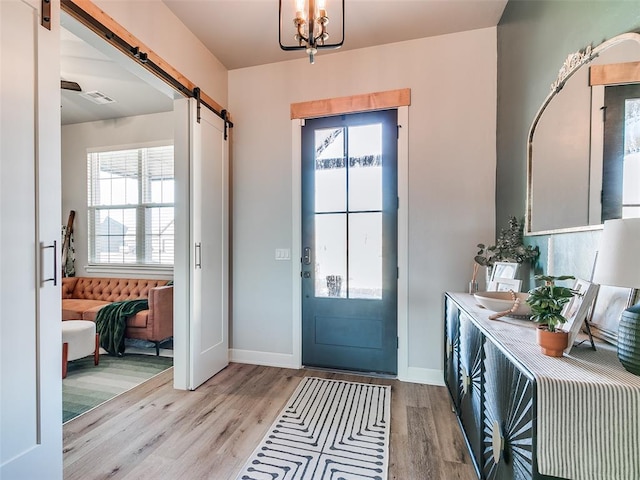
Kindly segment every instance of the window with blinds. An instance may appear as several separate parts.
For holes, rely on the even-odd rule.
[[[172,145],[158,146],[111,151],[88,152],[88,201],[89,263],[96,265],[131,264],[136,265],[173,265],[174,257],[174,158]]]

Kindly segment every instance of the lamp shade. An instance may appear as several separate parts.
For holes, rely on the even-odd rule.
[[[630,218],[628,219],[618,219],[605,221],[603,233],[601,238],[593,280],[595,283],[612,286],[632,288],[640,288],[640,218]]]

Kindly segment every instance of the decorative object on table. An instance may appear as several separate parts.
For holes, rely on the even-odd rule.
[[[521,288],[522,281],[518,279],[506,278],[494,278],[488,283],[487,291],[508,291],[512,290],[515,292],[520,292]]]
[[[475,262],[483,266],[487,267],[487,283],[490,281],[493,274],[489,272],[497,262],[513,262],[521,265],[527,262],[533,264],[539,255],[539,251],[538,247],[526,246],[523,242],[523,228],[524,224],[519,222],[515,216],[509,218],[509,225],[507,229],[502,229],[496,241],[495,245],[487,246],[481,243],[477,245],[479,250],[474,258]]]
[[[512,289],[507,292],[510,294],[513,304],[510,309],[494,313],[487,318],[490,320],[496,320],[501,317],[504,316],[515,313],[518,310],[521,300]]]
[[[622,313],[618,330],[618,357],[626,370],[636,375],[640,375],[640,328],[637,327],[640,325],[640,304],[627,309]]]
[[[640,241],[640,218],[630,218],[605,221],[594,274],[594,282],[606,285],[636,289],[640,288],[640,253],[639,249]],[[626,310],[622,313],[618,330],[618,357],[625,369],[640,376],[640,325],[639,304]]]
[[[563,329],[569,333],[568,340],[568,344],[563,353],[569,354],[573,344],[585,321],[588,313],[598,292],[599,285],[577,278],[572,288],[575,294],[565,306],[561,314],[567,319]]]
[[[471,294],[475,294],[478,290],[477,274],[479,269],[479,264],[475,262],[474,261],[473,267],[473,271],[471,281],[469,282],[469,286],[468,293]]]
[[[531,309],[526,301],[529,296],[529,293],[502,291],[503,292],[489,291],[484,292],[478,292],[473,296],[479,305],[493,312],[498,312],[511,311],[507,316],[518,318],[529,318],[531,314]],[[514,297],[520,300],[519,304],[516,310],[512,311],[514,301]]]
[[[515,279],[519,264],[515,262],[495,262],[493,266],[490,280],[492,281],[497,278]]]
[[[618,330],[622,312],[640,301],[640,290],[629,288],[604,285],[600,285],[595,302],[588,316],[588,323],[593,333],[593,335],[617,346]]]
[[[576,292],[568,287],[555,285],[556,281],[576,279],[572,276],[548,276],[538,275],[534,278],[545,283],[530,290],[527,302],[530,306],[532,313],[531,320],[542,325],[537,330],[537,339],[543,353],[548,356],[561,357],[568,344],[569,333],[558,328],[568,320],[563,314],[564,308],[571,300]]]

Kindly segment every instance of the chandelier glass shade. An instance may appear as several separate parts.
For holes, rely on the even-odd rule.
[[[345,0],[334,0],[329,8],[327,0],[279,0],[279,41],[281,49],[286,51],[295,50],[305,50],[309,57],[310,63],[314,64],[316,52],[321,49],[336,49],[342,46],[344,41],[344,12]],[[327,27],[331,17],[331,28]]]

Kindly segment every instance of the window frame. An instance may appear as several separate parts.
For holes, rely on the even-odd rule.
[[[174,209],[173,221],[175,221],[175,147],[173,139],[163,140],[122,145],[110,145],[86,149],[87,196],[86,200],[87,214],[87,265],[85,269],[88,273],[114,273],[121,274],[127,271],[134,271],[138,274],[158,275],[163,274],[172,274],[175,261],[175,254],[172,263],[144,263],[145,255],[145,245],[147,238],[145,212],[148,208],[159,208],[168,207]],[[138,189],[137,203],[131,203],[107,205],[95,205],[92,197],[95,186],[94,172],[96,159],[92,158],[95,154],[111,152],[118,152],[125,150],[138,150],[138,174],[136,178]],[[93,220],[98,210],[127,209],[135,210],[136,222],[136,261],[131,263],[117,262],[97,262],[95,254],[96,248],[96,225]],[[160,147],[174,147],[173,165],[174,199],[173,203],[165,202],[160,203],[150,202],[143,202],[143,190],[144,176],[140,174],[142,170],[142,157],[140,150]]]

